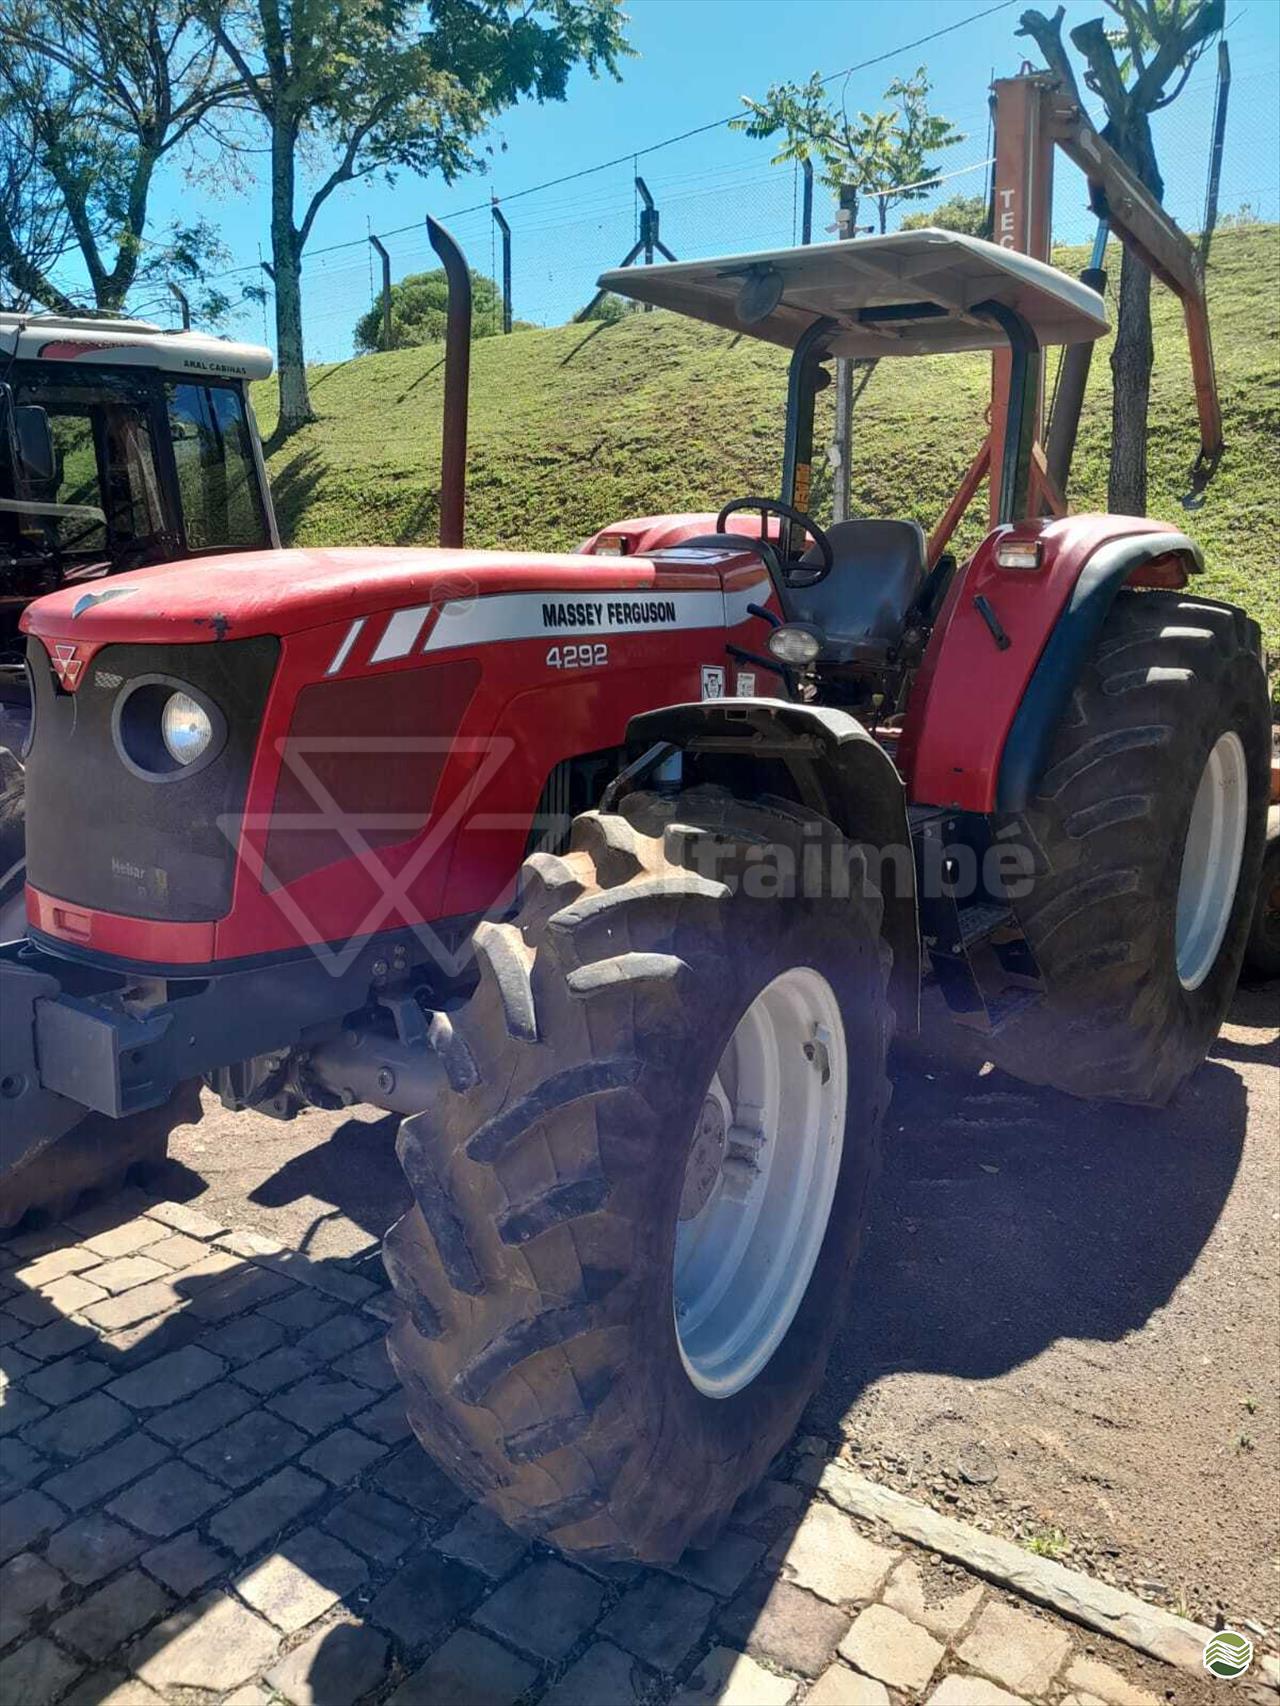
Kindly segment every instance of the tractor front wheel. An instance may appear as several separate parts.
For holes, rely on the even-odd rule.
[[[181,1085],[163,1105],[117,1120],[96,1112],[87,1115],[67,1132],[0,1176],[0,1232],[10,1231],[28,1219],[46,1224],[64,1217],[85,1201],[109,1196],[131,1177],[158,1167],[166,1159],[170,1134],[180,1125],[198,1123],[202,1114],[198,1080]]]
[[[404,1122],[398,1149],[416,1204],[387,1234],[384,1259],[403,1310],[388,1341],[417,1437],[445,1469],[517,1531],[591,1559],[671,1562],[690,1544],[705,1545],[788,1439],[819,1380],[847,1306],[887,1098],[888,952],[879,939],[881,898],[865,883],[861,858],[826,820],[779,799],[742,803],[720,789],[694,789],[672,800],[636,793],[614,814],[588,813],[576,823],[568,856],[536,855],[525,864],[522,906],[511,923],[481,925],[475,938],[482,979],[470,1004],[433,1031],[453,1087],[440,1103]]]
[[[16,939],[24,933],[26,925],[25,892],[25,775],[20,762],[7,747],[0,745],[0,943]]]
[[[1064,720],[1036,797],[1024,813],[1010,820],[1035,863],[1029,894],[1013,902],[1046,983],[1046,997],[993,1040],[996,1062],[1019,1077],[1078,1095],[1160,1106],[1202,1061],[1228,1011],[1245,951],[1263,851],[1270,745],[1266,682],[1247,617],[1229,606],[1176,593],[1130,591],[1119,594]]]

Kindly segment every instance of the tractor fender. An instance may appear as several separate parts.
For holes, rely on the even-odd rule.
[[[880,856],[871,864],[884,898],[883,934],[893,953],[890,993],[900,1035],[915,1035],[919,1026],[920,946],[914,864],[905,789],[893,761],[858,721],[842,710],[761,698],[734,698],[673,705],[632,717],[627,730],[627,753],[634,759],[663,743],[694,759],[697,781],[717,781],[740,793],[747,777],[758,791],[786,792],[778,767],[782,767],[799,802],[831,819],[846,837]]]
[[[1036,756],[1059,721],[1086,655],[1122,583],[1180,589],[1201,566],[1199,549],[1183,534],[1148,518],[1098,514],[1021,521],[992,531],[952,581],[912,684],[896,758],[913,804],[988,815],[1005,806],[1000,794],[1001,770],[1018,719],[1018,758],[1011,761],[1009,790],[1032,786]],[[1006,546],[1033,546],[1034,563],[1000,561]]]
[[[1158,560],[1178,559],[1187,572],[1203,572],[1202,551],[1187,535],[1171,530],[1124,536],[1099,546],[1087,559],[1064,608],[1048,638],[1009,731],[999,766],[996,801],[999,812],[1025,809],[1046,769],[1054,738],[1073,691],[1098,638],[1119,590],[1144,566]]]

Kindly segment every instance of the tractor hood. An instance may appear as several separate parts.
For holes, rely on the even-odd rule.
[[[427,548],[278,549],[198,558],[68,587],[36,601],[23,616],[22,629],[41,638],[90,643],[195,643],[267,635],[283,636],[389,610],[424,604],[462,604],[487,595],[512,592],[641,591],[656,584],[658,565],[645,558]],[[689,585],[705,585],[710,568],[684,563]],[[680,584],[669,563],[661,575],[664,586]]]

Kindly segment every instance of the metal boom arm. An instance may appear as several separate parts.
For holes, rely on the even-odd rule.
[[[1058,97],[1052,115],[1052,138],[1087,177],[1093,211],[1108,221],[1125,244],[1181,302],[1186,326],[1202,445],[1193,473],[1193,483],[1200,487],[1212,476],[1223,451],[1223,434],[1203,270],[1195,248],[1167,212],[1073,102]]]
[[[1190,477],[1193,493],[1202,490],[1214,473],[1223,452],[1223,428],[1213,356],[1203,268],[1195,247],[1157,200],[1097,130],[1053,73],[1040,71],[996,81],[993,87],[995,121],[994,240],[1046,262],[1050,260],[1054,149],[1059,148],[1085,173],[1094,212],[1181,302],[1187,331],[1201,443]],[[1060,387],[1052,433],[1054,453],[1029,495],[1035,514],[1043,503],[1056,511],[1061,505],[1084,386]],[[993,367],[990,518],[993,526],[1001,510],[1000,471],[1004,467],[1003,420],[1008,398],[1009,356],[996,354]],[[1034,439],[1039,441],[1042,380],[1038,379]]]

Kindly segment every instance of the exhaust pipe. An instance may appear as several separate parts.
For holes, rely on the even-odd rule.
[[[430,242],[443,263],[448,287],[448,299],[445,345],[444,400],[442,439],[439,544],[446,547],[460,547],[464,541],[469,375],[472,311],[472,296],[469,270],[459,245],[445,228],[428,214],[426,222]]]

